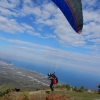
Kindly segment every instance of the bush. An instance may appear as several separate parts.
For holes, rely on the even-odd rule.
[[[29,98],[29,93],[27,92],[23,92],[22,96],[24,99],[25,100],[29,100],[29,99],[28,96]]]
[[[78,91],[77,87],[74,87],[73,90],[74,91],[78,92]]]
[[[98,88],[100,88],[100,84],[99,83]]]
[[[100,94],[100,88],[98,91],[98,94]]]
[[[85,90],[83,86],[81,88],[80,86],[79,92],[84,92]]]
[[[64,84],[63,85],[59,85],[55,87],[57,88],[64,89],[66,88],[66,85]]]
[[[85,89],[85,91],[88,91],[88,89]]]
[[[0,87],[0,95],[1,97],[4,96],[10,92],[14,90],[15,89],[10,86],[7,86],[3,85],[1,86]]]
[[[70,90],[71,89],[70,85],[67,84],[66,86],[67,90]]]

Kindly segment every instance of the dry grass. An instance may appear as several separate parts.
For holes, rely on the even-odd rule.
[[[51,91],[40,90],[40,91],[25,92],[14,92],[14,91],[9,93],[9,94],[2,97],[0,97],[0,100],[100,100],[100,95],[99,94],[84,92],[86,93],[80,93],[71,91],[61,90],[57,90],[53,93],[49,92]]]
[[[71,97],[63,95],[57,95],[49,94],[51,95],[47,95],[45,99],[46,100],[71,100]]]
[[[14,92],[10,93],[7,97],[1,97],[0,100],[71,100],[71,97],[63,95],[60,95],[56,94],[58,95],[54,94],[45,94],[47,93],[43,94],[42,93],[36,94],[38,93],[34,94],[34,93],[30,95],[28,94],[30,93],[24,93],[18,92],[20,93]]]

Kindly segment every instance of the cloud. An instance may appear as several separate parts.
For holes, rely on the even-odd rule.
[[[28,42],[19,40],[15,40],[9,39],[2,37],[0,37],[0,40],[8,42],[14,43],[14,45],[8,45],[7,48],[8,48],[7,50],[5,49],[4,48],[5,45],[3,45],[3,46],[0,50],[0,57],[6,57],[6,58],[8,57],[9,59],[13,59],[13,58],[17,60],[20,60],[33,62],[45,65],[58,66],[63,66],[63,67],[79,71],[82,71],[88,73],[88,71],[91,73],[96,73],[96,74],[98,73],[99,75],[99,69],[100,69],[99,67],[100,63],[99,58],[100,60],[100,54],[96,53],[98,54],[83,54],[71,52],[66,51],[54,48],[52,48],[48,46],[43,46],[41,45]]]
[[[6,8],[0,7],[0,12],[2,16],[6,16],[9,17],[13,16],[17,16],[16,12],[12,12],[12,11]]]
[[[41,11],[39,6],[34,6],[33,2],[30,0],[28,2],[24,2],[27,0],[23,1],[22,7],[19,12],[20,16],[27,16],[32,14],[33,15],[40,16],[41,15]]]
[[[1,16],[0,17],[0,30],[2,30],[6,32],[13,33],[18,32],[23,33],[24,30],[23,29],[16,21],[15,19],[11,19]]]
[[[24,45],[31,46],[36,48],[40,47],[38,48],[44,48],[44,46],[37,44],[32,43],[30,42],[26,42],[21,40],[9,39],[2,37],[0,37],[0,41],[1,40],[8,42],[15,43],[20,45]],[[47,46],[46,45],[45,49],[51,50],[51,47]]]
[[[35,18],[37,20],[44,18],[42,19],[48,19],[46,18],[50,17],[50,10],[51,12],[54,7],[53,6],[51,10],[48,9],[46,9],[48,5],[49,7],[50,5],[51,4],[45,5],[47,4],[43,4],[41,7],[32,1],[31,0],[27,1],[28,0],[23,0],[22,2],[19,0],[18,2],[14,1],[9,2],[6,0],[4,1],[0,1],[1,2],[7,5],[5,6],[1,6],[1,10],[0,8],[1,14],[0,19],[1,19],[0,21],[1,25],[0,23],[1,30],[5,31],[6,32],[14,34],[17,33],[29,33],[30,35],[37,36],[41,38],[55,38],[55,35],[48,34],[47,36],[47,34],[43,36],[44,35],[40,34],[40,30],[36,31],[36,29],[32,28],[35,26],[30,24],[29,23],[31,22],[27,23],[26,24],[25,21],[23,20],[21,21],[24,21],[24,22],[19,22],[17,18],[22,19],[25,17],[27,21],[32,21],[34,22],[32,23],[36,24]],[[50,25],[53,23],[50,21],[45,22],[49,25]],[[36,25],[38,26],[37,27],[39,30],[39,26],[41,27],[41,25]],[[45,10],[44,11],[44,6],[46,6]],[[16,2],[16,5],[13,3]],[[47,11],[49,10],[49,12]],[[30,16],[31,15],[33,16]]]
[[[65,18],[61,11],[55,6],[54,7],[53,3],[49,3],[41,6],[44,8],[41,10],[42,16],[40,17],[38,16],[36,20],[37,23],[40,24],[42,23],[45,27],[47,25],[53,28],[55,33],[56,37],[58,37],[59,43],[64,44],[66,46],[68,45],[76,47],[84,47],[88,49],[93,49],[91,47],[91,43],[94,47],[95,44],[92,40],[90,44],[90,39],[92,38],[96,38],[100,37],[99,32],[100,23],[99,20],[100,22],[99,18],[100,20],[100,15],[99,11],[95,9],[93,9],[89,8],[94,6],[97,2],[94,0],[94,1],[90,3],[90,0],[87,0],[85,3],[83,0],[83,6],[85,5],[88,7],[83,7],[84,22],[83,31],[81,35],[77,35],[70,26],[68,22]],[[53,9],[48,9],[51,8]],[[49,15],[48,13],[49,11]],[[88,44],[88,48],[87,47]]]
[[[20,4],[20,0],[0,0],[0,6],[4,8],[10,8],[8,9],[15,8]]]
[[[41,65],[52,66],[61,67],[65,67],[66,70],[69,69],[81,72],[94,74],[99,75],[100,73],[100,29],[99,31],[100,25],[100,1],[98,0],[86,0],[82,0],[83,10],[83,15],[84,21],[83,30],[81,34],[80,35],[74,32],[70,25],[63,14],[60,10],[52,1],[53,0],[0,0],[0,30],[2,30],[7,33],[8,33],[12,36],[16,36],[16,34],[23,36],[22,38],[24,38],[24,34],[28,36],[29,34],[34,41],[29,42],[28,37],[22,40],[15,39],[11,37],[9,40],[5,34],[1,33],[0,40],[0,44],[2,48],[0,48],[0,57],[3,58],[13,59],[22,61],[27,62],[33,62]],[[57,46],[60,46],[56,48],[54,48],[49,46],[50,43],[52,43],[52,40],[58,42]],[[38,37],[39,41],[35,41],[33,37]],[[76,53],[75,51],[79,51],[81,53]],[[66,50],[70,50],[74,52],[71,52]],[[49,44],[45,42],[49,41]],[[35,44],[36,43],[41,43],[39,44]],[[44,45],[39,45],[43,44],[44,42]],[[43,40],[43,43],[42,42],[41,40]]]
[[[40,38],[52,38],[56,39],[59,44],[63,44],[66,48],[68,45],[74,47],[79,47],[94,50],[94,48],[98,49],[99,52],[100,50],[100,49],[98,45],[96,44],[99,44],[99,41],[97,41],[100,37],[99,33],[100,21],[100,12],[98,8],[99,8],[100,1],[98,0],[93,0],[91,3],[91,0],[82,0],[83,11],[84,21],[83,30],[81,35],[76,34],[69,24],[68,22],[62,13],[59,9],[53,2],[48,0],[44,0],[42,3],[41,0],[31,1],[33,0],[21,0],[23,1],[17,0],[9,0],[11,1],[5,0],[1,0],[0,3],[0,30],[2,30],[6,32],[14,34],[17,33],[27,33],[33,36],[36,36]],[[49,27],[50,33],[48,32],[47,31],[44,35],[43,33],[45,28],[46,28]],[[20,19],[24,19],[25,18],[27,18],[27,22],[22,22],[24,21]],[[31,25],[28,21],[31,21],[32,23]],[[17,20],[19,19],[22,21]],[[38,27],[33,27],[36,26]],[[51,31],[52,29],[52,33]],[[48,33],[50,34],[47,34]]]
[[[28,25],[24,23],[22,23],[22,26],[27,30],[34,30],[33,27]]]
[[[82,3],[83,9],[92,10],[99,10],[100,6],[99,8],[100,2],[99,0],[92,0],[92,3],[91,0],[82,0]]]

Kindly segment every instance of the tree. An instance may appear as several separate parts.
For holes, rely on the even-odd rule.
[[[66,84],[66,85],[67,90],[71,90],[69,89],[71,88],[69,84]]]
[[[98,94],[100,94],[100,83],[98,86],[99,90],[98,88]]]
[[[73,90],[74,91],[78,92],[78,91],[77,87],[74,87]]]
[[[84,86],[81,86],[79,90],[79,92],[84,92],[85,91]]]
[[[88,89],[85,89],[85,91],[88,91]]]

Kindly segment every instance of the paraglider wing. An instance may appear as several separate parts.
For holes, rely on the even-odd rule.
[[[83,27],[83,20],[82,5],[81,0],[52,0],[59,8],[63,13],[66,18],[74,30],[78,33],[80,33]]]

